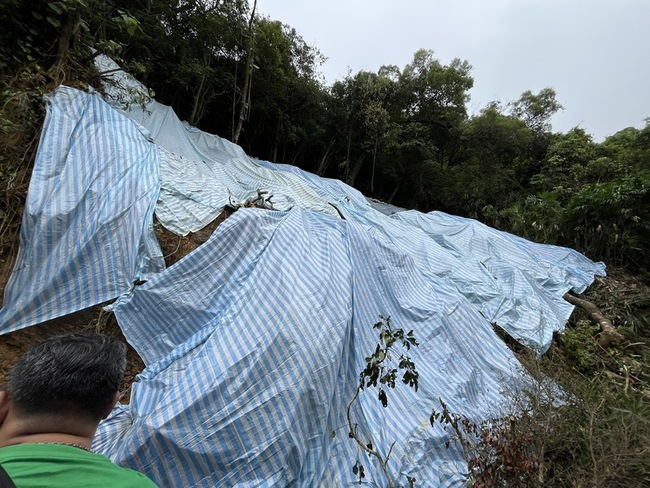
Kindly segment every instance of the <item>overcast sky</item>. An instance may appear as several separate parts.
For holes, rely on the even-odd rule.
[[[473,67],[474,86],[468,107],[470,114],[476,113],[492,100],[515,101],[526,89],[536,93],[544,87],[554,87],[559,102],[566,108],[553,118],[553,130],[565,132],[575,126],[583,128],[598,141],[626,127],[645,127],[644,119],[650,115],[650,0],[258,0],[258,12],[294,27],[307,43],[319,49],[328,59],[321,69],[328,85],[345,76],[349,68],[354,73],[361,70],[375,71],[382,65],[394,64],[402,68],[410,62],[415,51],[421,48],[432,49],[444,65],[456,58],[467,60]]]

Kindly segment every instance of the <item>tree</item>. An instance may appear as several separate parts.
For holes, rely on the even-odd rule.
[[[342,176],[347,184],[353,185],[365,161],[372,160],[372,173],[370,185],[371,191],[374,191],[374,175],[380,148],[386,142],[385,138],[387,134],[391,121],[388,105],[388,101],[394,82],[385,76],[367,71],[362,71],[353,76],[349,74],[344,80],[336,82],[332,89],[335,104],[334,111],[340,118],[339,125],[339,140],[345,141],[345,156],[341,164]]]
[[[120,0],[112,2],[117,10],[127,9],[130,14],[137,19],[139,28],[131,38],[125,38],[124,32],[113,29],[93,29],[97,42],[109,43],[118,40],[123,46],[120,61],[124,68],[134,74],[148,87],[154,91],[159,101],[172,106],[180,117],[199,127],[224,133],[222,127],[230,128],[230,109],[232,97],[238,86],[235,76],[237,61],[243,57],[245,46],[241,40],[248,13],[248,3],[244,0],[141,0],[135,1]]]
[[[241,100],[238,119],[236,127],[233,127],[233,131],[232,142],[237,144],[244,120],[248,112],[251,99],[251,93],[250,89],[253,72],[253,55],[255,47],[254,36],[254,23],[257,4],[257,0],[254,0],[253,7],[248,24],[246,54],[246,62],[244,70],[244,74],[243,87],[241,91]],[[234,105],[233,107],[233,118],[234,116]]]
[[[468,62],[455,59],[447,66],[442,65],[434,56],[433,50],[419,50],[414,55],[413,61],[405,67],[400,76],[400,91],[404,101],[404,123],[420,125],[430,142],[437,160],[442,168],[454,163],[454,152],[458,149],[460,135],[459,126],[467,117],[465,104],[469,99],[468,91],[473,87],[473,80],[469,74],[471,67]]]
[[[529,90],[525,91],[518,100],[512,103],[511,108],[511,114],[523,121],[535,134],[540,134],[550,132],[551,128],[550,118],[563,108],[561,104],[556,100],[556,93],[554,89],[548,87],[543,89],[536,95]]]
[[[531,162],[531,147],[533,136],[530,130],[520,119],[501,113],[499,105],[491,104],[462,125],[461,147],[457,158],[459,162],[451,168],[452,182],[443,194],[446,205],[452,212],[481,217],[484,206],[502,209],[510,205],[523,193],[528,181]]]
[[[587,165],[596,157],[596,147],[590,135],[580,128],[574,128],[566,134],[558,135],[548,148],[546,157],[539,173],[533,177],[532,183],[535,188],[541,191],[554,191],[561,203],[566,204],[571,196],[585,184],[585,176]]]
[[[446,66],[435,59],[432,51],[420,50],[414,54],[413,61],[400,71],[392,66],[383,67],[380,71],[386,79],[393,80],[393,87],[387,108],[391,122],[389,126],[390,142],[385,145],[386,155],[379,168],[383,180],[380,185],[384,198],[402,205],[426,209],[440,203],[440,189],[445,186],[446,170],[455,164],[461,140],[461,126],[467,116],[465,104],[469,98],[468,92],[474,82],[468,72],[472,69],[467,62],[456,59]]]
[[[243,125],[242,144],[254,154],[276,161],[296,162],[297,157],[310,143],[311,135],[320,131],[313,123],[323,118],[320,113],[324,92],[318,79],[316,71],[323,59],[319,51],[309,45],[299,36],[295,30],[284,24],[263,17],[257,19],[254,27],[255,43],[254,71],[250,85],[253,97],[249,107],[250,112],[247,123]]]

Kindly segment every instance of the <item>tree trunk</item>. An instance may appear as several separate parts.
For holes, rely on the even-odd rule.
[[[248,27],[248,45],[246,65],[244,75],[244,84],[242,90],[242,102],[241,102],[237,126],[234,132],[232,142],[237,144],[246,115],[249,109],[251,94],[251,83],[253,68],[253,55],[254,47],[253,30],[255,14],[257,4],[257,0],[254,0],[254,3]]]
[[[74,36],[78,35],[81,18],[79,13],[71,13],[66,16],[66,20],[62,27],[58,41],[56,58],[54,62],[47,72],[48,76],[53,80],[55,87],[60,85],[64,82],[66,75],[66,68],[69,56],[70,44]]]
[[[377,155],[378,147],[378,137],[376,137],[374,142],[373,153],[373,162],[372,167],[371,182],[370,189],[372,195],[374,192],[374,186],[375,172]]]
[[[276,129],[275,131],[273,144],[272,157],[271,161],[275,163],[279,162],[277,158],[278,152],[279,141],[280,135],[280,120],[276,125]],[[284,158],[283,156],[283,160],[284,162]],[[286,145],[285,148],[286,150]]]
[[[612,323],[600,310],[596,305],[586,300],[565,292],[564,299],[574,305],[581,307],[597,325],[599,325],[601,329],[601,333],[598,339],[599,345],[605,348],[613,344],[617,344],[622,342],[624,338],[614,327]]]
[[[392,204],[393,200],[395,197],[402,183],[405,172],[402,172],[395,188],[392,193],[387,202],[388,204]]]
[[[189,121],[190,125],[196,126],[202,116],[204,110],[205,102],[205,92],[208,90],[205,90],[206,74],[205,69],[201,76],[200,82],[196,92],[195,93],[193,106]],[[209,68],[210,61],[208,58],[207,62],[206,69]]]
[[[231,141],[235,140],[234,139],[235,123],[235,118],[237,98],[237,84],[238,70],[239,62],[235,59],[235,71],[233,80],[233,93],[231,113]]]
[[[350,124],[348,133],[347,144],[346,159],[344,163],[344,179],[347,183],[349,177],[350,169],[351,142],[352,136],[352,125]]]
[[[323,176],[326,170],[329,165],[329,161],[330,159],[329,155],[335,141],[336,140],[332,139],[329,145],[324,154],[320,160],[316,169],[316,174],[319,176]]]
[[[363,164],[365,157],[365,153],[356,161],[350,170],[347,178],[346,179],[346,183],[351,186],[353,186],[356,178]]]

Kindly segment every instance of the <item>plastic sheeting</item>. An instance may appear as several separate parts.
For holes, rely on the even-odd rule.
[[[348,439],[345,413],[366,357],[377,345],[377,331],[372,329],[380,314],[391,317],[395,326],[413,331],[422,345],[411,351],[421,378],[418,393],[401,385],[389,394],[389,407],[385,410],[370,392],[363,393],[354,413],[360,431],[385,452],[395,440],[388,470],[403,482],[412,475],[424,486],[447,486],[462,482],[465,464],[455,448],[445,449],[446,433],[428,425],[431,410],[442,397],[452,410],[480,420],[499,413],[505,387],[520,378],[516,360],[491,329],[494,320],[530,346],[544,351],[553,330],[561,330],[571,309],[561,298],[569,287],[581,292],[605,268],[568,249],[535,244],[470,221],[439,213],[399,212],[390,218],[373,209],[359,192],[336,180],[326,180],[293,167],[248,159],[236,145],[181,124],[171,110],[151,102],[147,110],[130,109],[136,124],[109,108],[98,97],[63,87],[52,99],[27,201],[18,262],[7,289],[0,324],[2,334],[120,296],[113,308],[121,328],[148,366],[134,384],[130,406],[120,406],[100,427],[94,447],[119,462],[143,471],[164,486],[342,486],[355,481],[351,468],[357,458],[365,465],[368,481],[384,486],[379,468]],[[230,198],[240,201],[260,189],[272,192],[281,211],[242,209],[226,220],[205,244],[165,271],[151,233],[152,210],[178,233],[188,232],[217,215]],[[133,289],[132,282],[140,276],[148,282]]]
[[[580,292],[593,280],[593,274],[604,274],[604,264],[596,264],[573,250],[538,244],[492,229],[469,219],[461,219],[439,213],[424,215],[419,212],[397,212],[390,218],[378,210],[356,190],[339,181],[321,178],[292,166],[254,160],[246,156],[240,148],[229,142],[181,123],[170,108],[153,102],[144,109],[131,107],[128,114],[149,130],[163,150],[161,164],[162,188],[155,214],[165,226],[180,234],[199,229],[217,216],[228,201],[226,195],[236,195],[235,199],[241,199],[261,188],[272,193],[279,209],[298,207],[322,211],[361,223],[371,232],[399,251],[413,257],[424,272],[443,278],[447,286],[454,288],[474,304],[491,323],[496,323],[519,341],[541,353],[549,347],[554,331],[561,331],[573,308],[561,296],[570,289]],[[504,251],[507,247],[514,259],[509,261]]]
[[[381,242],[356,223],[297,208],[285,213],[243,208],[227,219],[204,245],[140,287],[116,306],[115,312],[127,338],[147,360],[147,368],[134,385],[130,405],[100,427],[94,446],[120,463],[137,468],[164,486],[349,486],[355,481],[352,466],[357,458],[365,465],[368,482],[386,486],[380,468],[363,455],[348,436],[345,414],[367,357],[377,345],[378,333],[372,327],[380,314],[391,317],[394,326],[413,330],[421,345],[410,352],[420,374],[418,393],[401,384],[388,392],[389,406],[384,410],[373,391],[363,392],[354,415],[360,433],[385,453],[396,440],[389,462],[390,474],[406,485],[406,475],[415,477],[422,486],[447,486],[462,482],[465,467],[454,447],[445,449],[446,433],[429,425],[431,411],[442,397],[455,412],[462,412],[477,420],[496,413],[503,400],[501,391],[519,375],[516,359],[493,332],[489,324],[463,297],[440,281],[423,273],[413,260]]]
[[[520,237],[491,228],[474,220],[450,215],[440,212],[432,212],[425,215],[415,211],[406,211],[393,215],[394,219],[422,230],[445,251],[461,260],[467,268],[473,263],[476,268],[485,270],[491,277],[497,291],[496,299],[491,302],[484,296],[469,297],[481,310],[490,321],[498,324],[517,340],[540,352],[544,352],[550,345],[553,332],[564,330],[564,326],[574,307],[560,297],[570,290],[581,294],[593,280],[593,275],[605,275],[604,263],[595,263],[576,251],[568,248],[533,243]]]
[[[484,316],[490,323],[496,323],[520,342],[542,354],[548,349],[554,332],[562,330],[573,309],[562,297],[569,290],[580,293],[593,281],[594,275],[605,275],[604,263],[595,263],[576,251],[568,248],[534,243],[520,237],[493,229],[474,220],[436,212],[425,214],[415,211],[396,211],[399,207],[379,205],[368,201],[356,190],[339,181],[321,178],[292,166],[261,162],[268,167],[298,175],[322,197],[332,203],[345,218],[363,224],[368,231],[403,253],[412,257],[424,272],[443,279],[444,284],[465,296]]]
[[[424,271],[442,278],[470,301],[492,323],[496,323],[524,344],[542,353],[549,347],[554,331],[561,331],[573,308],[562,297],[570,288],[580,292],[593,281],[594,274],[604,274],[604,264],[594,263],[573,250],[534,243],[490,228],[470,219],[457,218],[438,212],[425,215],[415,211],[403,212],[387,217],[376,211],[352,205],[343,205],[339,208],[346,217],[365,224],[371,232],[379,233],[398,250],[413,257]]]
[[[120,70],[119,66],[108,57],[101,55],[96,58],[98,69],[109,74],[105,77],[106,83],[107,99],[116,109],[121,111],[138,124],[159,147],[161,152],[160,171],[160,194],[156,207],[156,218],[169,230],[181,236],[200,230],[215,219],[227,204],[237,204],[257,194],[257,190],[263,189],[271,194],[274,208],[278,210],[288,210],[296,206],[335,215],[337,211],[301,178],[290,172],[279,171],[246,155],[241,147],[217,136],[199,130],[181,121],[170,107],[161,104],[151,99],[146,88],[131,76]]]
[[[115,111],[97,95],[91,95],[66,87],[61,87],[50,101],[31,180],[21,228],[19,251],[13,272],[5,290],[4,307],[0,312],[0,333],[5,333],[77,311],[115,298],[131,288],[134,281],[148,272],[155,272],[164,268],[164,261],[153,232],[152,217],[159,186],[158,165],[158,149],[146,139],[132,121]]]
[[[259,188],[271,193],[274,208],[278,210],[289,210],[295,206],[336,215],[336,211],[300,178],[288,172],[278,172],[259,164],[245,154],[241,148],[221,138],[201,131],[180,121],[171,108],[153,101],[143,110],[138,106],[130,107],[127,115],[148,129],[153,140],[162,147],[161,170],[161,189],[155,215],[165,227],[181,236],[198,231],[216,218],[227,204],[240,202],[255,194]]]

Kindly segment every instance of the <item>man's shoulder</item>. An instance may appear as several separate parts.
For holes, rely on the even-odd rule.
[[[127,468],[122,467],[114,463],[109,460],[113,467],[116,477],[118,477],[121,484],[115,484],[115,486],[120,486],[138,488],[158,488],[156,484],[140,472]]]
[[[52,444],[23,444],[15,446],[10,446],[0,449],[0,462],[13,480],[16,485],[28,487],[32,486],[71,487],[82,486],[89,487],[110,485],[128,488],[154,488],[158,486],[144,475],[134,470],[119,466],[103,455],[83,450],[72,446]],[[43,480],[48,480],[47,486],[42,484]]]

